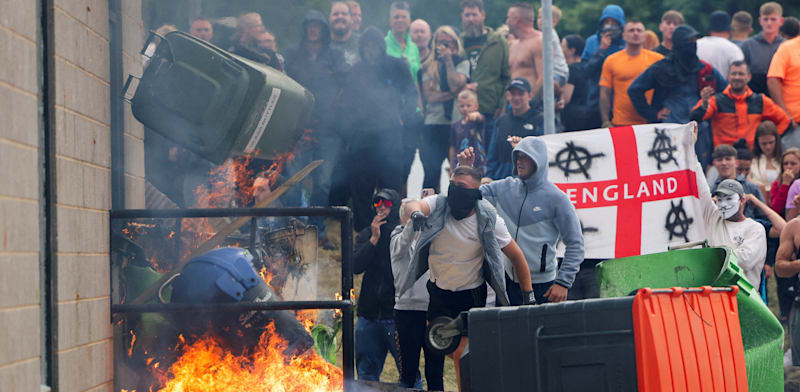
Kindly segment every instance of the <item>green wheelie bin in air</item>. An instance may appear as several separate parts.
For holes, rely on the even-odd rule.
[[[596,266],[596,271],[601,297],[613,297],[626,296],[638,289],[646,287],[655,288],[713,286],[736,286],[740,288],[737,297],[739,315],[746,365],[749,391],[783,391],[783,362],[782,347],[785,334],[780,323],[760,298],[759,294],[747,280],[736,262],[736,257],[730,248],[703,248],[678,250],[604,261]]]
[[[220,164],[230,156],[252,154],[257,158],[274,159],[281,154],[291,151],[302,134],[314,105],[314,96],[301,85],[278,70],[233,54],[184,32],[174,31],[162,37],[152,34],[145,47],[155,40],[158,44],[144,72],[131,101],[132,112],[136,119],[157,133],[216,164]],[[130,77],[124,91],[130,86]]]

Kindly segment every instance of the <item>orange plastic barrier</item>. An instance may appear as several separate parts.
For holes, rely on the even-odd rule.
[[[638,291],[633,304],[633,316],[637,371],[639,391],[650,392],[715,392],[748,391],[746,368],[736,297],[739,287],[719,288],[704,286],[696,289],[673,288],[669,289],[643,289]]]

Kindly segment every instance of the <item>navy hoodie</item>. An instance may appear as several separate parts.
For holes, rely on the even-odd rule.
[[[512,158],[519,154],[525,154],[533,160],[536,166],[534,173],[527,179],[511,177],[480,186],[483,197],[495,206],[498,213],[505,221],[510,233],[522,250],[528,263],[533,284],[553,281],[566,288],[571,287],[584,256],[584,241],[579,220],[573,205],[564,193],[548,180],[548,167],[547,146],[541,138],[531,136],[523,139],[513,150]],[[560,269],[555,257],[556,247],[559,238],[565,243],[566,251]],[[519,281],[508,258],[506,258],[506,272],[515,282]]]
[[[341,51],[330,47],[330,34],[327,20],[321,12],[312,9],[306,14],[302,27],[302,39],[298,46],[287,51],[285,62],[286,73],[314,95],[315,103],[312,119],[314,126],[324,126],[332,121],[334,114],[333,106],[337,97],[340,93],[343,75],[347,70],[347,65]],[[306,27],[311,21],[318,22],[322,25],[321,37],[322,41],[322,48],[314,60],[308,49],[308,41],[306,31]]]

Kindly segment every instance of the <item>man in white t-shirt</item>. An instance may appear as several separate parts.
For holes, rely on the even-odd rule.
[[[523,294],[523,304],[534,303],[533,293],[528,265],[520,248],[510,235],[503,219],[498,219],[496,209],[488,202],[483,200],[479,188],[482,173],[470,166],[459,166],[453,172],[447,196],[437,195],[428,197],[420,201],[409,202],[406,206],[416,232],[421,230],[405,281],[395,293],[401,297],[426,270],[430,269],[430,279],[427,284],[430,300],[427,313],[428,322],[443,316],[455,318],[462,312],[472,308],[485,306],[487,294],[487,280],[495,291],[501,304],[508,305],[505,286],[503,253],[509,258],[519,278]],[[459,381],[459,360],[466,346],[467,338],[463,336],[459,346],[452,355]]]
[[[719,183],[712,196],[704,175],[698,162],[697,172],[698,188],[707,238],[710,246],[718,247],[723,246],[731,248],[737,259],[737,264],[743,271],[749,281],[757,291],[761,281],[761,272],[765,264],[767,246],[766,241],[766,233],[764,227],[752,219],[744,217],[744,212],[746,201],[742,185],[734,179],[726,179]]]
[[[719,71],[721,75],[728,75],[730,65],[734,62],[744,60],[744,55],[739,46],[729,40],[731,26],[729,13],[720,10],[710,13],[708,30],[709,35],[697,40],[697,57],[710,64]]]

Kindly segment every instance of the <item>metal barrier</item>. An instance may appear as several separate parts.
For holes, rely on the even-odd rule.
[[[277,301],[271,302],[244,302],[217,304],[165,304],[143,303],[111,304],[112,320],[122,314],[197,312],[238,312],[270,310],[339,309],[342,313],[342,367],[345,391],[352,388],[354,377],[354,325],[353,312],[354,304],[350,297],[353,289],[353,240],[352,211],[345,207],[313,207],[309,208],[225,208],[203,209],[138,209],[110,211],[112,237],[114,228],[113,222],[118,220],[184,218],[199,218],[250,217],[250,249],[255,247],[256,217],[332,217],[341,220],[341,286],[342,300]]]

